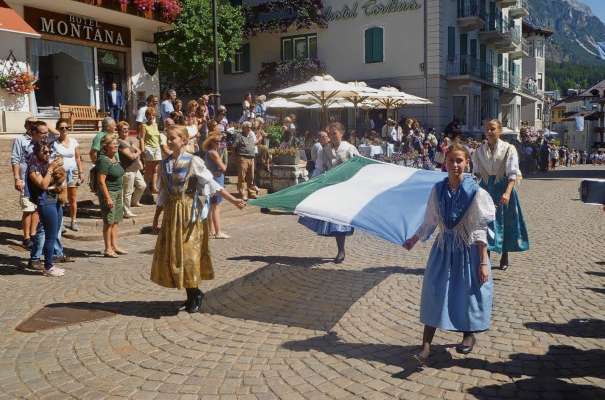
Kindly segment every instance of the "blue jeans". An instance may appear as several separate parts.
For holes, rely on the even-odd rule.
[[[49,202],[47,203],[42,203],[38,205],[38,211],[40,219],[34,239],[34,244],[31,251],[31,260],[39,260],[44,252],[45,260],[45,269],[50,269],[53,265],[53,256],[63,256],[63,248],[60,241],[63,212],[62,206],[56,202]]]
[[[109,111],[108,109],[110,115],[116,122],[117,124],[120,120],[120,108],[116,107],[109,107]]]

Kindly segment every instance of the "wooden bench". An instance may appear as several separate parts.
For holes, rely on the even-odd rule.
[[[98,112],[95,106],[69,105],[59,104],[59,108],[60,118],[68,120],[70,125],[70,129],[72,132],[76,121],[80,122],[84,122],[88,125],[93,124],[95,130],[99,130],[99,124],[105,116],[105,113]]]

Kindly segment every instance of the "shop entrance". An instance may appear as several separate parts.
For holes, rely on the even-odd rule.
[[[100,49],[97,50],[99,88],[101,88],[100,99],[101,110],[108,111],[107,97],[111,90],[112,83],[116,82],[119,91],[121,92],[125,103],[128,99],[128,95],[126,79],[125,53]],[[124,105],[120,118],[127,121],[128,115],[123,114],[128,112],[128,107]]]
[[[38,107],[55,107],[59,104],[82,105],[90,105],[90,96],[84,71],[84,65],[79,61],[64,53],[58,53],[50,55],[39,57],[39,73],[38,90],[36,90],[36,99]]]

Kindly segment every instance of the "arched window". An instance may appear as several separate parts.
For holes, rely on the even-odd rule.
[[[381,27],[372,27],[365,30],[365,41],[364,39],[365,47],[365,63],[382,63],[384,58],[383,53],[383,39],[384,29]]]

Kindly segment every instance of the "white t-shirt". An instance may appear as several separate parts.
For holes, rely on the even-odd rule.
[[[58,141],[53,142],[53,148],[55,155],[59,155],[63,157],[64,163],[63,167],[67,171],[72,171],[77,169],[77,165],[75,155],[75,151],[78,146],[78,143],[76,139],[69,137],[67,146],[65,146]]]
[[[136,122],[141,123],[145,123],[146,121],[146,119],[145,114],[148,108],[148,106],[143,106],[137,111]]]

